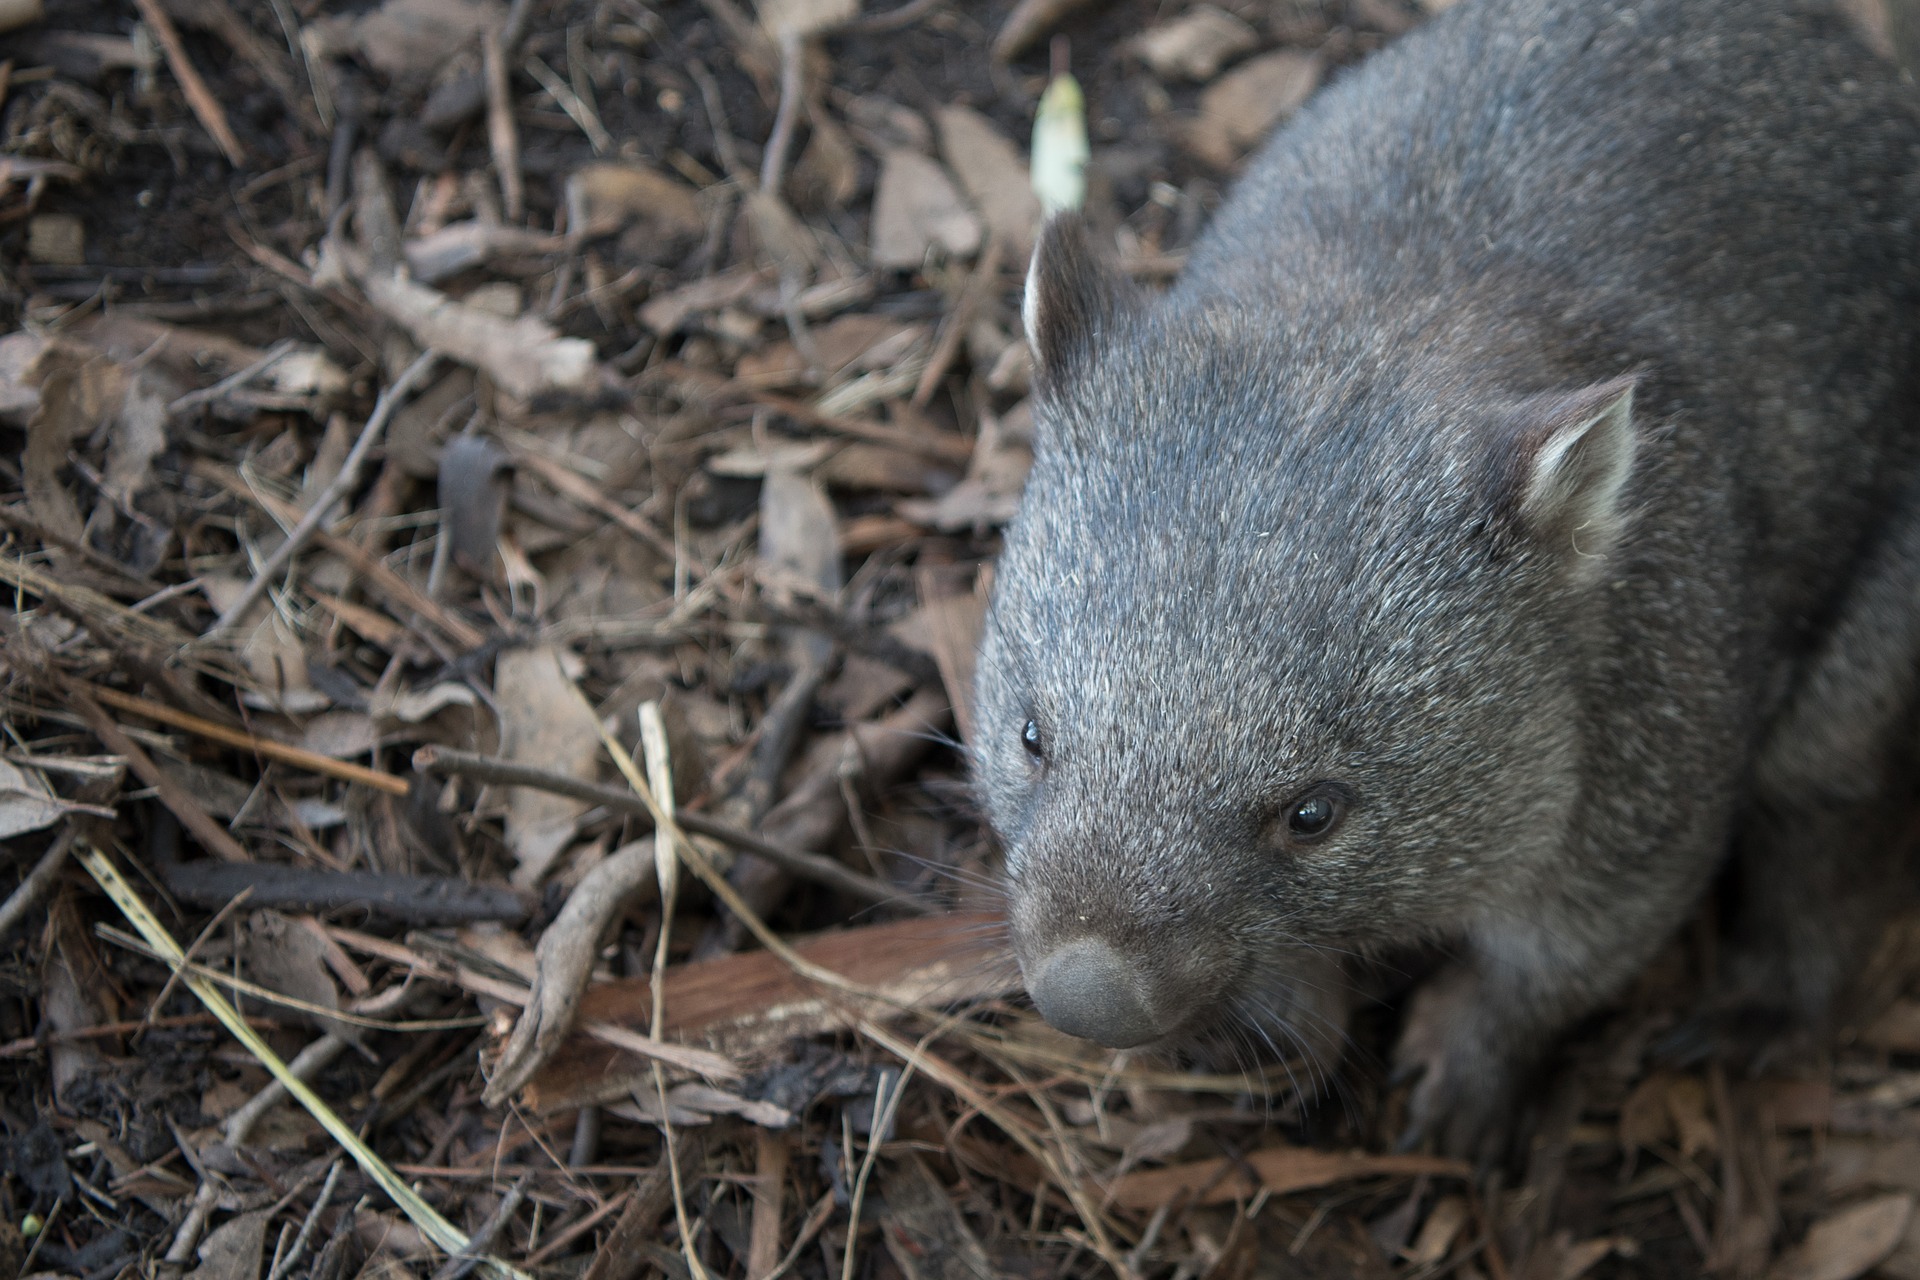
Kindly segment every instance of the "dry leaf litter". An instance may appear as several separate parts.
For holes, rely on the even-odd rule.
[[[1326,78],[1425,16],[1400,0],[902,2],[386,0],[349,11],[310,0],[140,0],[133,7],[0,3],[0,523],[1,821],[9,868],[0,916],[0,1265],[17,1275],[272,1280],[504,1277],[1239,1277],[1920,1276],[1920,933],[1890,933],[1841,1042],[1814,1064],[1760,1081],[1661,1068],[1650,1051],[1713,967],[1714,922],[1700,920],[1624,1000],[1569,1043],[1531,1101],[1529,1149],[1492,1173],[1386,1149],[1403,1101],[1379,1067],[1414,966],[1373,975],[1346,1061],[1322,1093],[1319,1063],[1112,1056],[1049,1032],[1025,1006],[998,927],[995,854],[964,780],[971,656],[1000,526],[1017,507],[1031,430],[1017,285],[1042,203],[1026,170],[1035,110],[1052,70],[1071,66],[1083,86],[1091,164],[1066,180],[1143,281],[1168,279],[1246,150]]]

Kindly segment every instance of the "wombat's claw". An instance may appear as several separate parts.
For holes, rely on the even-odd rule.
[[[1652,1059],[1662,1066],[1687,1068],[1715,1061],[1756,1074],[1792,1054],[1801,1021],[1793,1011],[1778,1005],[1752,1000],[1729,1000],[1700,1009],[1654,1041],[1649,1050]]]

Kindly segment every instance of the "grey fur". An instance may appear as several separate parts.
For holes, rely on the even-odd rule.
[[[1466,0],[1329,87],[1264,148],[1166,296],[1144,301],[1095,254],[1084,226],[1055,220],[1032,272],[1040,441],[1021,515],[1009,530],[978,669],[976,775],[1008,854],[1015,946],[1026,971],[1085,937],[1126,958],[1124,980],[1076,970],[1061,991],[1120,980],[1168,1039],[1237,1019],[1264,1036],[1339,1016],[1329,951],[1434,940],[1459,957],[1415,999],[1400,1054],[1423,1073],[1412,1100],[1416,1123],[1453,1151],[1475,1150],[1558,1031],[1621,988],[1685,917],[1732,846],[1745,861],[1747,950],[1726,999],[1818,1023],[1871,926],[1909,798],[1920,610],[1916,333],[1920,315],[1920,122],[1911,93],[1827,4],[1776,0]],[[1339,825],[1315,843],[1288,834],[1287,806],[1315,783],[1345,807]],[[1031,718],[1043,760],[1021,744]]]

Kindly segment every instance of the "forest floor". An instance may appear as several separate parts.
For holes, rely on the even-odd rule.
[[[1920,928],[1890,931],[1843,1037],[1820,1061],[1765,1080],[1658,1068],[1648,1049],[1697,999],[1718,935],[1705,917],[1557,1056],[1526,1110],[1527,1150],[1490,1173],[1391,1147],[1406,1101],[1384,1071],[1408,979],[1375,982],[1327,1095],[1301,1096],[1317,1064],[1114,1056],[1049,1031],[1025,1003],[998,924],[997,850],[971,795],[962,756],[972,655],[997,544],[1030,460],[1029,368],[1017,308],[1035,214],[1024,158],[1050,65],[1071,65],[1089,104],[1088,211],[1143,282],[1169,279],[1252,143],[1323,81],[1425,17],[1410,0],[1115,0],[1065,4],[908,0],[890,10],[839,0],[391,0],[347,8],[310,0],[67,0],[0,37],[0,887],[0,1271],[91,1280],[190,1273],[199,1280],[454,1280],[470,1271],[568,1278],[1349,1277],[1920,1276]],[[283,1062],[313,1083],[299,1102],[271,1082]]]

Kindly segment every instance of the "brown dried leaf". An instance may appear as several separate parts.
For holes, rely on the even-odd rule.
[[[166,448],[167,401],[149,379],[136,372],[127,381],[109,434],[105,470],[105,491],[120,505],[130,505],[134,497],[150,485],[152,461]]]
[[[819,248],[812,232],[777,195],[765,190],[755,190],[748,195],[744,203],[744,209],[756,243],[762,255],[781,277],[806,283],[819,260]]]
[[[1906,1138],[1884,1140],[1835,1137],[1829,1141],[1824,1152],[1824,1186],[1828,1195],[1841,1196],[1866,1190],[1901,1191],[1920,1194],[1920,1139]]]
[[[1091,0],[1021,0],[1005,20],[992,45],[992,56],[999,61],[1007,61],[1019,55],[1049,34],[1068,17],[1088,4]]]
[[[1187,129],[1186,144],[1203,161],[1217,168],[1229,168],[1251,146],[1302,105],[1319,83],[1323,65],[1317,56],[1283,49],[1248,61],[1209,87],[1200,98],[1200,112]]]
[[[239,659],[253,679],[253,687],[242,692],[248,705],[295,714],[323,710],[332,702],[310,684],[305,647],[291,623],[266,599],[261,599],[234,627],[229,635]],[[202,574],[199,588],[214,609],[222,614],[240,599],[248,584],[240,579],[216,574]]]
[[[607,163],[587,164],[568,178],[566,188],[569,228],[574,235],[595,236],[616,232],[637,221],[670,235],[697,235],[705,229],[706,219],[696,191],[681,182],[640,163]]]
[[[943,156],[989,230],[1005,244],[1010,255],[1023,263],[1031,253],[1034,235],[1042,213],[1020,150],[982,114],[964,106],[947,106],[936,114]]]
[[[549,645],[503,652],[496,665],[495,696],[501,720],[502,754],[508,759],[590,781],[596,777],[599,736],[592,716],[563,669],[560,651]],[[585,802],[531,788],[510,787],[505,837],[517,864],[510,881],[518,888],[533,889],[575,834],[577,819],[588,807]]]
[[[790,573],[820,594],[830,598],[842,585],[842,572],[837,523],[831,503],[820,485],[790,467],[775,466],[768,471],[762,491],[759,553],[764,565],[777,573]]]
[[[316,281],[338,282],[341,268],[356,276],[368,301],[407,331],[422,348],[430,348],[486,374],[500,388],[520,400],[553,390],[585,391],[599,371],[592,342],[563,336],[542,318],[530,313],[507,318],[450,297],[397,273],[353,270],[337,256],[335,271],[316,270]]]
[[[91,425],[83,404],[83,371],[62,363],[41,380],[39,405],[29,422],[26,445],[21,461],[23,483],[33,518],[52,533],[71,541],[79,541],[85,526],[77,502],[60,479],[71,446]],[[56,548],[51,553],[57,566],[69,557]]]
[[[42,335],[22,331],[0,337],[0,420],[24,422],[40,404],[38,381],[32,373],[50,340]]]
[[[1194,81],[1209,81],[1224,64],[1257,46],[1260,37],[1244,20],[1214,6],[1202,4],[1172,21],[1149,28],[1131,40],[1126,48],[1163,79],[1182,78]]]
[[[846,130],[822,107],[813,104],[809,110],[809,140],[794,168],[789,186],[796,203],[803,208],[833,210],[843,207],[859,189],[858,155]]]
[[[1902,999],[1892,1003],[1859,1034],[1860,1043],[1873,1048],[1904,1053],[1920,1052],[1920,1000]]]
[[[186,1280],[258,1280],[263,1259],[265,1235],[274,1209],[266,1208],[238,1215],[221,1224],[202,1241],[197,1250],[199,1265],[187,1275]]]
[[[326,964],[327,944],[323,938],[276,911],[260,910],[249,914],[241,946],[244,969],[251,981],[301,1001],[329,1009],[339,1009],[339,992]],[[361,1038],[359,1029],[345,1022],[252,1001],[257,1011],[273,1016],[304,1019],[355,1043]]]
[[[1699,1153],[1715,1151],[1720,1148],[1719,1132],[1709,1114],[1709,1100],[1705,1084],[1697,1076],[1681,1076],[1673,1079],[1666,1092],[1666,1102],[1682,1156],[1690,1159]]]
[[[996,1274],[983,1247],[948,1192],[917,1155],[909,1153],[889,1164],[885,1187],[885,1208],[881,1217],[883,1238],[889,1253],[907,1280],[988,1280]]]
[[[1769,1273],[1770,1280],[1855,1280],[1891,1254],[1900,1243],[1913,1216],[1914,1197],[1906,1193],[1883,1195],[1841,1210],[1820,1220],[1809,1230],[1805,1239],[1781,1257]]]
[[[30,831],[43,829],[58,821],[69,812],[69,806],[53,794],[39,773],[24,771],[10,762],[0,759],[0,842]]]
[[[352,52],[392,80],[421,87],[445,65],[451,51],[473,48],[484,30],[501,26],[506,16],[506,5],[496,0],[388,0],[378,8],[355,17],[340,16],[315,22],[308,28],[316,53]]]
[[[1641,1081],[1622,1105],[1619,1120],[1619,1141],[1622,1147],[1629,1151],[1665,1143],[1673,1138],[1675,1131],[1674,1121],[1668,1106],[1667,1095],[1673,1077],[1665,1073],[1654,1073]]]
[[[983,236],[980,222],[967,206],[945,171],[935,162],[915,151],[900,148],[886,152],[876,190],[872,218],[872,258],[875,266],[885,269],[913,269],[922,266],[931,250],[937,249],[950,256],[967,256],[978,250]]]
[[[27,253],[29,261],[42,264],[65,266],[79,266],[85,263],[85,227],[80,218],[72,214],[48,213],[33,216],[28,220]]]
[[[1151,1210],[1185,1193],[1193,1193],[1196,1204],[1218,1204],[1248,1197],[1262,1187],[1276,1195],[1322,1187],[1357,1178],[1430,1175],[1465,1178],[1470,1168],[1462,1162],[1424,1155],[1376,1155],[1360,1152],[1333,1152],[1282,1146],[1257,1150],[1234,1162],[1221,1157],[1167,1168],[1134,1172],[1114,1181],[1107,1189],[1113,1204],[1126,1209]]]
[[[410,274],[422,283],[434,283],[502,255],[550,253],[566,243],[560,238],[492,222],[465,221],[445,226],[426,235],[405,241],[403,252]],[[580,225],[570,214],[569,226]]]

